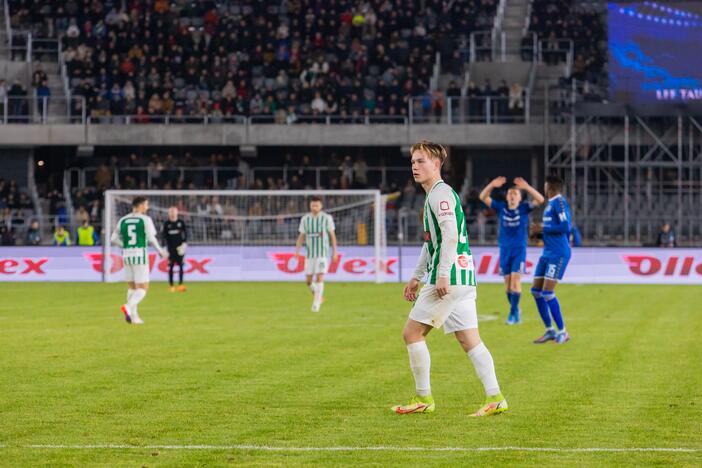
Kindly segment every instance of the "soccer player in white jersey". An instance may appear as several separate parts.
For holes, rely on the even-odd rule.
[[[128,323],[137,324],[144,324],[138,313],[138,305],[146,296],[149,284],[149,263],[147,242],[152,244],[159,253],[162,258],[167,258],[167,252],[159,245],[156,229],[152,220],[146,213],[149,207],[147,198],[137,197],[132,201],[133,211],[119,220],[111,237],[111,242],[121,247],[125,274],[125,278],[128,284],[127,303],[122,305],[121,309]]]
[[[310,212],[302,217],[299,228],[299,234],[296,244],[295,254],[297,258],[304,241],[305,244],[305,268],[306,282],[313,295],[313,303],[311,308],[312,312],[319,312],[323,298],[324,286],[324,275],[328,272],[329,260],[329,249],[331,244],[331,258],[336,261],[337,253],[337,242],[334,222],[332,216],[322,211],[323,205],[320,197],[312,196],[309,203]]]
[[[416,394],[407,404],[392,406],[392,410],[399,414],[434,412],[435,406],[430,384],[430,357],[425,338],[433,328],[443,327],[446,334],[453,333],[472,363],[486,393],[486,403],[471,416],[486,416],[501,413],[508,409],[507,402],[501,392],[495,372],[493,358],[479,337],[476,303],[476,284],[474,264],[468,242],[465,216],[456,192],[441,179],[441,168],[448,155],[443,146],[427,141],[423,141],[411,147],[411,162],[414,181],[422,185],[427,194],[423,213],[424,243],[415,273],[404,289],[405,300],[415,301],[403,331],[403,335],[409,355],[410,367],[415,380]],[[428,275],[425,286],[417,293],[421,280]]]

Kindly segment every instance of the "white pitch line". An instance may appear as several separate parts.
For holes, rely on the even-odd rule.
[[[293,447],[237,444],[229,445],[147,445],[111,444],[33,444],[16,446],[6,445],[0,445],[0,448],[45,449],[76,449],[80,450],[103,449],[152,450],[156,449],[165,450],[238,450],[277,452],[358,452],[366,451],[385,452],[421,451],[426,452],[493,452],[506,451],[580,453],[594,453],[598,452],[611,453],[652,452],[673,453],[702,453],[702,448],[635,447],[630,448],[604,447],[574,447],[570,448],[554,447],[521,447],[515,446],[493,447],[410,447],[388,446],[368,446],[364,447],[342,446],[316,447]]]

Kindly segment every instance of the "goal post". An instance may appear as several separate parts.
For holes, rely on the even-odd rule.
[[[322,199],[323,210],[334,217],[339,252],[343,254],[345,249],[368,253],[368,280],[378,282],[387,281],[386,266],[387,237],[386,228],[386,209],[387,197],[378,190],[282,190],[278,191],[258,190],[107,190],[104,195],[103,229],[104,233],[102,268],[104,282],[120,281],[122,275],[118,271],[120,249],[109,242],[119,219],[132,211],[132,200],[139,195],[149,199],[148,215],[152,217],[158,233],[168,217],[168,208],[175,205],[179,210],[179,216],[188,226],[188,247],[221,247],[221,252],[258,252],[264,247],[294,251],[300,220],[309,210],[309,198],[316,195]],[[236,275],[232,275],[231,281],[237,281]]]

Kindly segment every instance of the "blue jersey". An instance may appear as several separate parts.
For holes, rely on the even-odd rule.
[[[521,202],[516,209],[509,209],[507,203],[502,201],[492,200],[491,208],[496,211],[499,221],[499,232],[498,243],[501,248],[506,249],[525,249],[527,245],[529,221],[528,215],[533,209],[528,202]]]
[[[544,247],[543,256],[554,257],[570,257],[571,249],[569,242],[569,237],[572,227],[572,220],[571,213],[567,200],[560,194],[549,200],[543,214],[543,235]]]

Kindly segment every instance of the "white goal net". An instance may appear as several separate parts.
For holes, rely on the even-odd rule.
[[[178,208],[180,217],[187,225],[188,246],[219,247],[223,254],[235,247],[253,252],[264,247],[294,250],[301,218],[309,211],[309,200],[314,194],[322,199],[323,211],[332,215],[335,223],[339,252],[351,248],[369,252],[375,265],[369,269],[368,281],[383,282],[386,248],[385,210],[386,198],[378,190],[254,191],[218,190],[107,190],[105,194],[104,229],[105,236],[103,262],[104,281],[118,281],[122,277],[110,266],[112,257],[120,253],[119,248],[110,245],[109,239],[119,219],[132,211],[132,200],[138,196],[145,196],[149,201],[148,215],[152,218],[159,233],[168,217],[168,208],[174,206]]]

